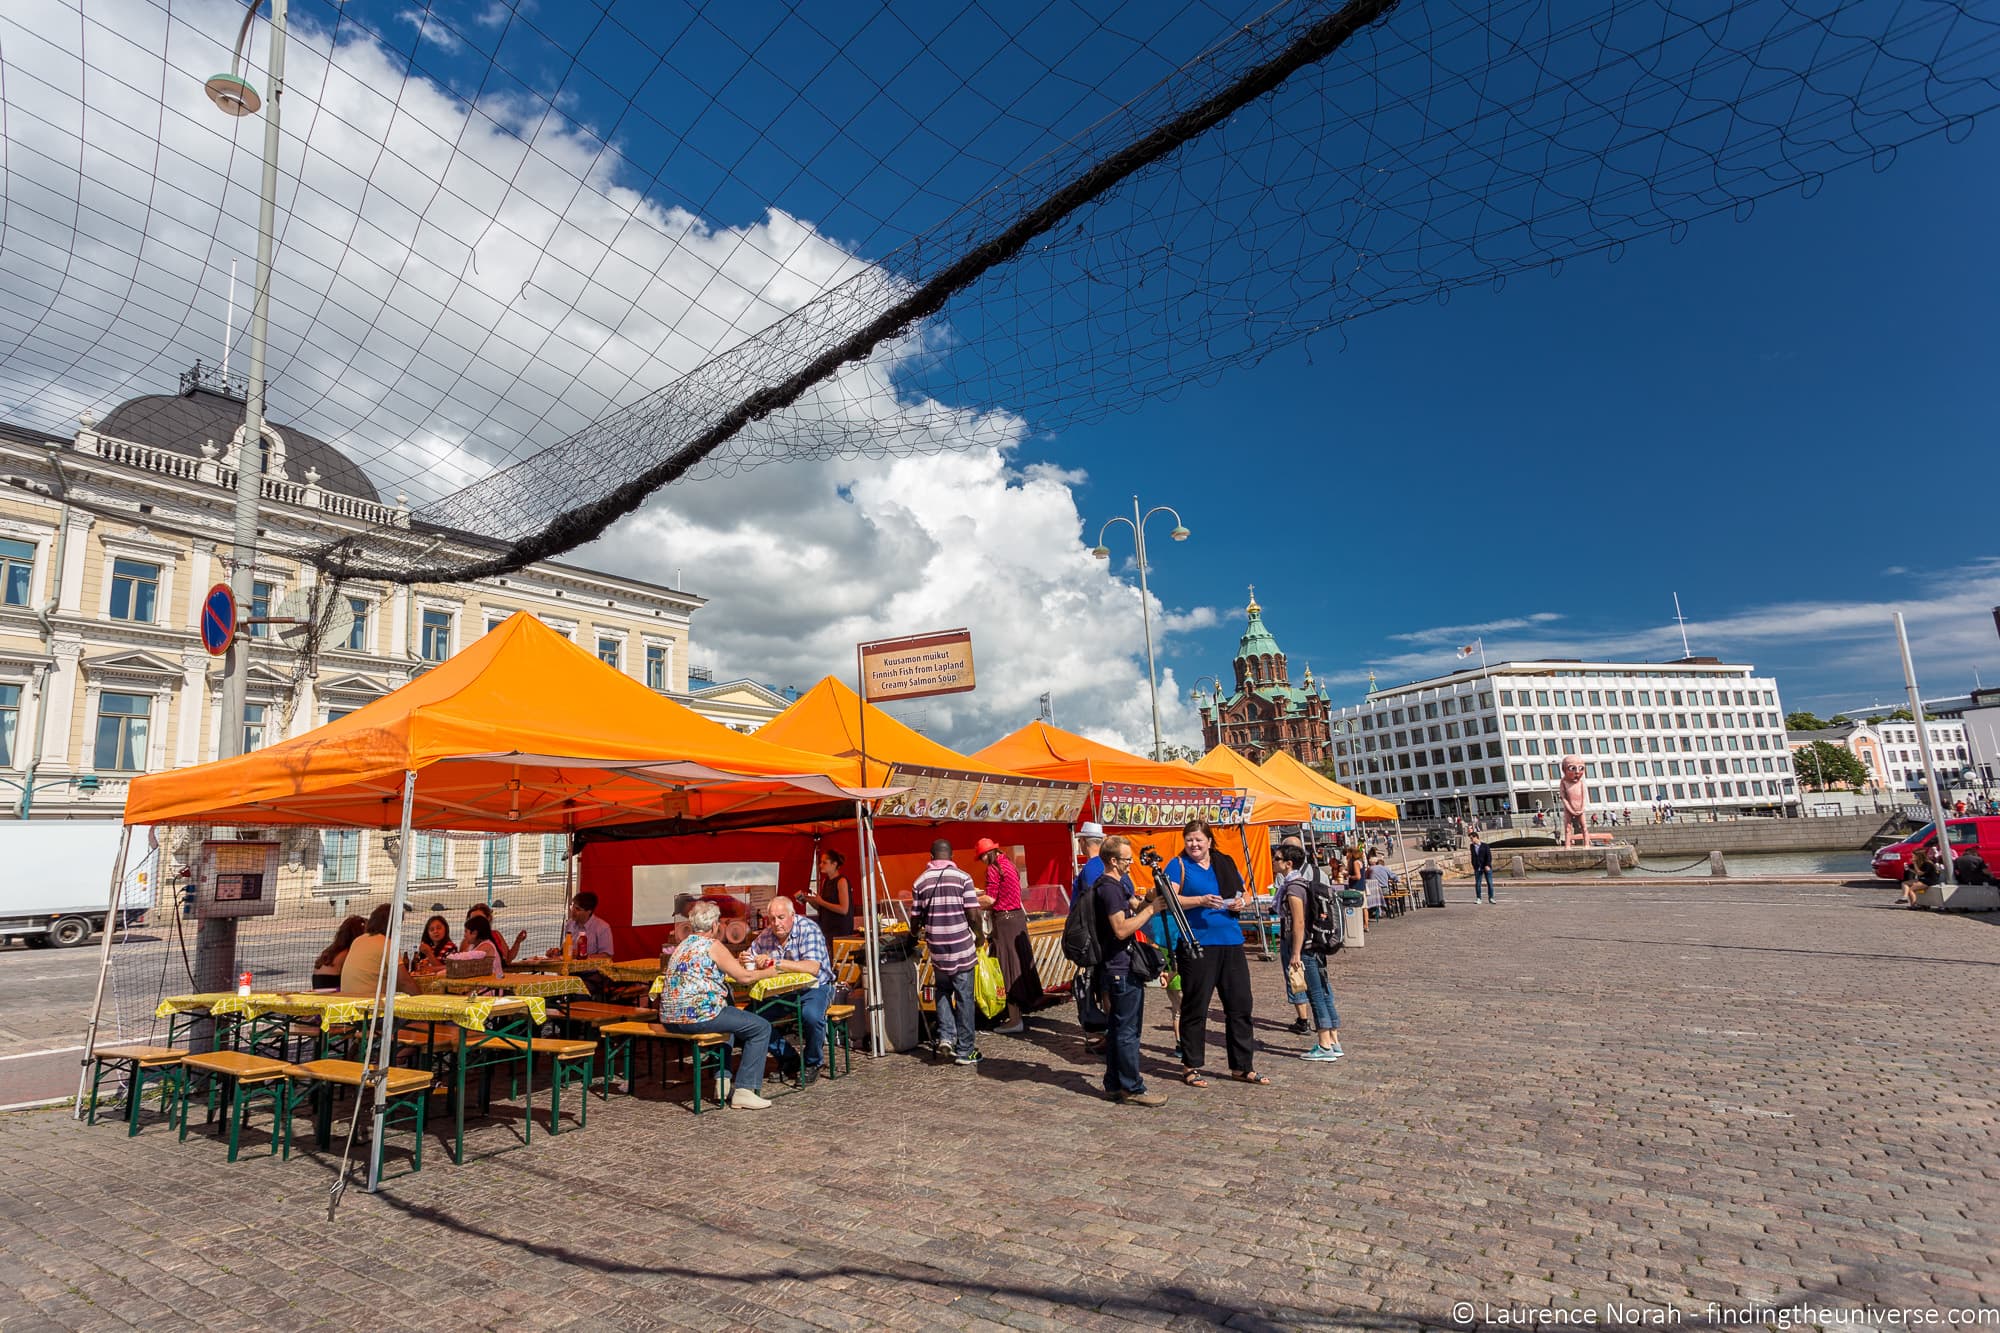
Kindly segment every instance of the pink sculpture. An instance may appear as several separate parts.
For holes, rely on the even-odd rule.
[[[1563,825],[1562,846],[1589,846],[1591,841],[1585,822],[1586,796],[1583,763],[1574,756],[1566,754],[1562,757],[1560,791]]]

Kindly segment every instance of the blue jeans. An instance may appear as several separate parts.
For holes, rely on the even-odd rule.
[[[1307,984],[1307,994],[1313,1015],[1313,1025],[1316,1031],[1339,1030],[1339,1016],[1327,973],[1325,955],[1307,953],[1300,956]]]
[[[1493,876],[1490,868],[1479,868],[1474,870],[1475,902],[1479,897],[1479,892],[1481,881],[1485,884],[1486,897],[1490,902],[1493,897]]]
[[[934,997],[940,1044],[952,1047],[957,1056],[968,1057],[974,1052],[976,1012],[974,997],[974,970],[968,969],[957,973],[934,972]]]
[[[1143,1093],[1146,1089],[1139,1068],[1140,1039],[1143,1022],[1144,987],[1132,983],[1126,973],[1105,973],[1101,978],[1104,1006],[1110,1022],[1106,1051],[1105,1092],[1110,1095]]]
[[[733,1007],[724,1008],[719,1014],[703,1021],[662,1023],[665,1030],[685,1035],[720,1033],[732,1036],[740,1048],[734,1076],[734,1085],[757,1093],[761,1088],[773,1027],[764,1017]]]
[[[818,1067],[823,1063],[827,1024],[827,1010],[832,1000],[833,988],[830,984],[816,986],[805,992],[799,998],[800,1023],[804,1034],[803,1066]],[[782,1061],[790,1054],[791,1046],[785,1036],[778,1034],[772,1045]]]

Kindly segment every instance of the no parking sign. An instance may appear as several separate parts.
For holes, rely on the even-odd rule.
[[[220,656],[226,653],[234,633],[236,620],[236,608],[232,591],[228,584],[217,584],[205,595],[200,622],[200,630],[203,646],[211,655]]]

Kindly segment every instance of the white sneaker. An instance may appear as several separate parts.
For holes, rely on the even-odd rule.
[[[747,1088],[737,1087],[731,1095],[729,1104],[733,1109],[744,1110],[757,1110],[768,1109],[772,1102]]]

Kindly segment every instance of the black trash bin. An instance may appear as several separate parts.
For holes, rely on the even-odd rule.
[[[1443,872],[1432,863],[1428,863],[1419,871],[1422,884],[1424,906],[1428,908],[1446,906],[1443,888]]]
[[[915,1049],[921,1041],[921,1023],[916,963],[906,952],[897,959],[883,958],[879,967],[881,982],[885,1045],[892,1051],[905,1052]]]

